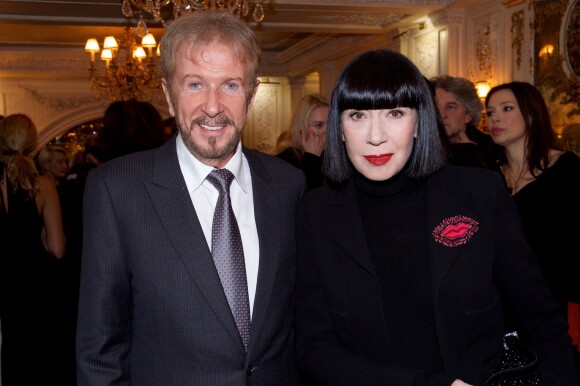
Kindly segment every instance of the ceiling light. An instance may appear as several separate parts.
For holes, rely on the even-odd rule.
[[[129,18],[135,16],[139,18],[136,30],[138,36],[144,37],[148,27],[145,22],[143,14],[147,14],[151,16],[156,23],[161,23],[166,27],[166,21],[163,15],[164,8],[171,6],[172,8],[171,16],[175,19],[184,13],[193,12],[201,12],[211,10],[221,10],[228,11],[241,18],[246,18],[249,14],[251,9],[252,17],[254,21],[259,23],[264,19],[265,15],[263,4],[263,0],[257,0],[252,4],[247,0],[123,0],[122,7],[122,14]]]
[[[126,27],[123,35],[117,38],[113,36],[108,36],[104,39],[101,60],[105,62],[103,66],[95,62],[95,54],[100,51],[99,42],[93,38],[87,40],[85,51],[90,53],[91,59],[89,70],[89,76],[91,87],[97,94],[98,98],[106,98],[111,101],[132,99],[149,100],[155,92],[161,89],[161,72],[158,67],[157,51],[153,51],[157,46],[156,41],[152,34],[146,34],[138,46],[136,36],[130,28]],[[146,53],[143,47],[148,48]]]

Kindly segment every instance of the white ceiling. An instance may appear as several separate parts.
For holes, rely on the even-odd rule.
[[[255,31],[264,52],[270,52],[280,55],[288,60],[292,59],[292,52],[301,51],[297,47],[307,45],[311,47],[330,38],[342,35],[358,35],[395,34],[416,23],[432,13],[470,0],[433,0],[265,0],[265,19],[258,24],[249,19],[249,23]],[[119,35],[124,26],[136,26],[137,18],[128,19],[122,15],[121,6],[122,0],[0,0],[0,50],[7,48],[27,50],[36,47],[60,47],[83,48],[88,37],[95,37],[102,41],[103,37],[111,34]],[[159,38],[163,32],[163,26],[146,18],[150,31]]]

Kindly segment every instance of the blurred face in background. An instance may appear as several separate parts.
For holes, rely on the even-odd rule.
[[[310,135],[324,138],[326,137],[326,133],[328,114],[329,108],[324,106],[322,106],[314,109],[311,113],[308,120],[308,135]]]
[[[493,142],[504,147],[517,142],[524,144],[526,136],[525,125],[525,121],[513,92],[511,90],[504,89],[494,92],[489,98],[486,108],[486,112],[488,117],[487,122],[488,128]]]
[[[62,152],[58,151],[51,151],[51,157],[47,160],[41,165],[43,169],[43,173],[52,179],[56,181],[60,179],[65,177],[68,173],[68,162],[67,155]]]
[[[439,111],[443,119],[446,134],[450,141],[454,143],[454,139],[459,139],[461,138],[454,138],[459,136],[462,132],[465,132],[467,124],[472,121],[472,117],[467,112],[463,105],[455,95],[454,93],[445,90],[441,88],[436,88],[436,100]]]

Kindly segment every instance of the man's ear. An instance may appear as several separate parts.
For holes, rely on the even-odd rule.
[[[169,112],[171,116],[175,117],[175,113],[171,97],[171,93],[166,83],[166,79],[162,77],[161,81],[162,83],[162,87],[167,103]]]
[[[247,111],[249,111],[252,105],[254,100],[257,93],[258,88],[260,84],[260,80],[258,79],[256,79],[251,95],[249,95],[247,106]]]

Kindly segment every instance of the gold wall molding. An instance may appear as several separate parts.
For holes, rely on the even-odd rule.
[[[544,30],[544,24],[546,20],[554,16],[560,15],[564,15],[569,2],[569,0],[532,0],[531,6],[533,6],[535,14],[535,22],[532,27],[533,32],[538,32]]]
[[[566,73],[563,67],[566,63],[565,47],[560,47],[560,33],[569,33],[566,28],[560,29],[560,25],[567,21],[566,11],[573,12],[572,6],[568,11],[568,5],[575,2],[576,8],[580,7],[580,3],[573,0],[558,0],[554,1],[540,0],[534,0],[533,4],[536,17],[533,29],[535,36],[536,46],[534,50],[535,56],[538,59],[535,64],[535,77],[536,85],[548,95],[548,102],[564,105],[573,105],[566,113],[567,118],[580,115],[580,74]],[[546,55],[541,54],[542,47],[550,43],[554,48],[553,53]],[[558,25],[558,29],[550,30],[553,25]]]
[[[87,104],[95,103],[96,97],[92,95],[87,95],[79,96],[81,95],[63,97],[42,95],[37,92],[22,86],[20,88],[25,92],[26,97],[51,109],[59,112],[80,107]]]
[[[358,14],[344,15],[336,14],[332,15],[311,16],[310,19],[331,20],[341,20],[345,23],[369,26],[375,26],[378,28],[384,28],[396,23],[397,23],[412,15],[408,14],[376,14],[372,15],[364,14]]]
[[[503,0],[502,3],[504,6],[508,8],[512,8],[518,5],[525,3],[526,0]]]
[[[516,53],[516,66],[519,68],[521,64],[522,56],[522,44],[524,36],[524,10],[519,11],[514,13],[511,18],[512,23],[511,32],[513,37],[512,42],[512,48],[514,48]]]

